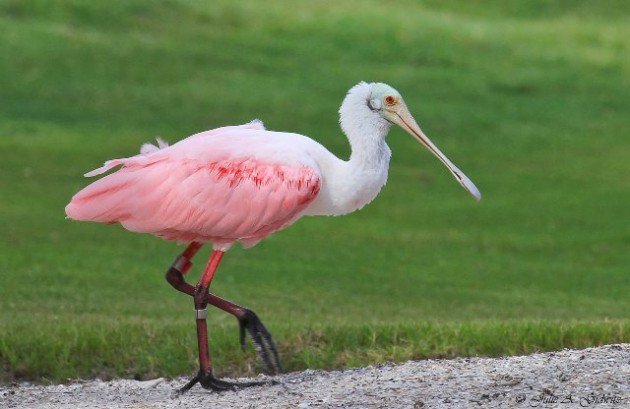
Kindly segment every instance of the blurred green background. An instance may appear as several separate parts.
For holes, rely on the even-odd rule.
[[[196,349],[191,300],[169,288],[162,275],[181,249],[174,244],[111,226],[66,221],[63,208],[73,194],[89,182],[80,176],[108,159],[136,154],[141,144],[159,135],[171,143],[201,130],[262,118],[268,129],[302,133],[318,140],[345,159],[350,147],[338,126],[337,110],[346,91],[361,80],[386,82],[399,90],[426,133],[480,188],[485,198],[476,204],[433,157],[400,130],[392,130],[388,140],[393,152],[389,182],[376,200],[363,210],[341,218],[307,218],[247,251],[230,250],[212,286],[215,293],[255,309],[276,338],[286,369],[346,367],[395,360],[472,355],[500,355],[629,341],[630,239],[630,7],[626,1],[351,1],[291,2],[148,0],[88,1],[0,0],[0,380],[56,381],[80,377],[150,377],[194,372]],[[219,375],[253,374],[259,370],[254,354],[239,351],[236,320],[219,311],[210,313],[211,347]],[[208,249],[198,256],[190,280],[195,281]]]

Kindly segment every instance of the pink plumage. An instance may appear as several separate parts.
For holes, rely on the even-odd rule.
[[[320,173],[313,161],[283,145],[282,136],[264,130],[261,123],[254,122],[246,125],[220,128],[191,136],[169,147],[161,144],[162,148],[144,145],[141,155],[109,161],[102,167],[86,174],[90,176],[101,174],[118,165],[123,165],[120,169],[91,184],[76,194],[66,208],[66,213],[71,219],[109,223],[119,223],[130,231],[149,233],[171,240],[182,242],[212,242],[216,248],[225,249],[237,240],[248,248],[266,236],[293,223],[317,196],[320,188]]]

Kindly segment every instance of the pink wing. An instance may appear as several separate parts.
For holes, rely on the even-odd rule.
[[[247,152],[269,149],[265,136],[240,138],[198,134],[168,148],[150,154],[110,161],[103,167],[87,174],[101,173],[119,164],[124,165],[121,169],[91,184],[75,195],[66,208],[66,213],[71,219],[112,223],[118,222],[131,231],[151,233],[167,239],[184,242],[197,241],[209,241],[219,245],[228,245],[239,239],[246,245],[253,245],[265,236],[294,222],[319,193],[321,177],[315,167],[297,163],[278,163]],[[196,137],[216,146],[214,155],[206,151],[192,155],[190,149],[195,141]],[[239,154],[228,154],[230,147]]]

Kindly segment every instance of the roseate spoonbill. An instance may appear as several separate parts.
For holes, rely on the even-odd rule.
[[[122,164],[120,169],[94,182],[75,195],[65,209],[68,218],[78,220],[120,224],[129,231],[147,233],[188,245],[166,272],[166,280],[177,290],[194,297],[200,370],[179,392],[185,392],[198,382],[206,389],[220,390],[255,385],[260,383],[233,384],[213,377],[208,345],[206,320],[208,304],[234,315],[239,321],[241,347],[245,347],[245,332],[249,335],[268,371],[274,373],[282,371],[272,337],[254,312],[209,293],[209,287],[224,254],[236,241],[249,248],[270,234],[287,227],[305,215],[341,215],[358,210],[373,200],[386,182],[391,152],[385,140],[391,124],[397,124],[421,143],[444,164],[462,186],[479,201],[481,192],[424,134],[408,110],[399,92],[386,84],[361,82],[349,90],[339,110],[341,127],[350,142],[352,152],[348,161],[341,160],[316,141],[298,134],[268,131],[259,120],[240,126],[229,126],[195,134],[170,146],[158,139],[158,146],[144,144],[139,155],[107,161],[104,166],[84,175],[94,177]],[[213,245],[209,260],[196,286],[186,283],[184,276],[192,266],[191,260],[205,242]]]

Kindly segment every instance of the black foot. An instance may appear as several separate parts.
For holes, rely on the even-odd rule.
[[[205,389],[217,392],[227,391],[229,390],[233,391],[248,387],[276,384],[276,381],[246,382],[230,382],[221,380],[214,377],[212,373],[203,374],[200,370],[188,383],[181,388],[177,390],[176,394],[180,395],[191,389],[194,385],[198,383]]]
[[[270,374],[277,374],[282,372],[282,368],[279,359],[276,347],[271,335],[257,316],[253,311],[247,309],[243,317],[238,318],[240,329],[240,341],[242,349],[246,350],[246,330],[249,335],[257,351],[265,366],[266,371]]]

